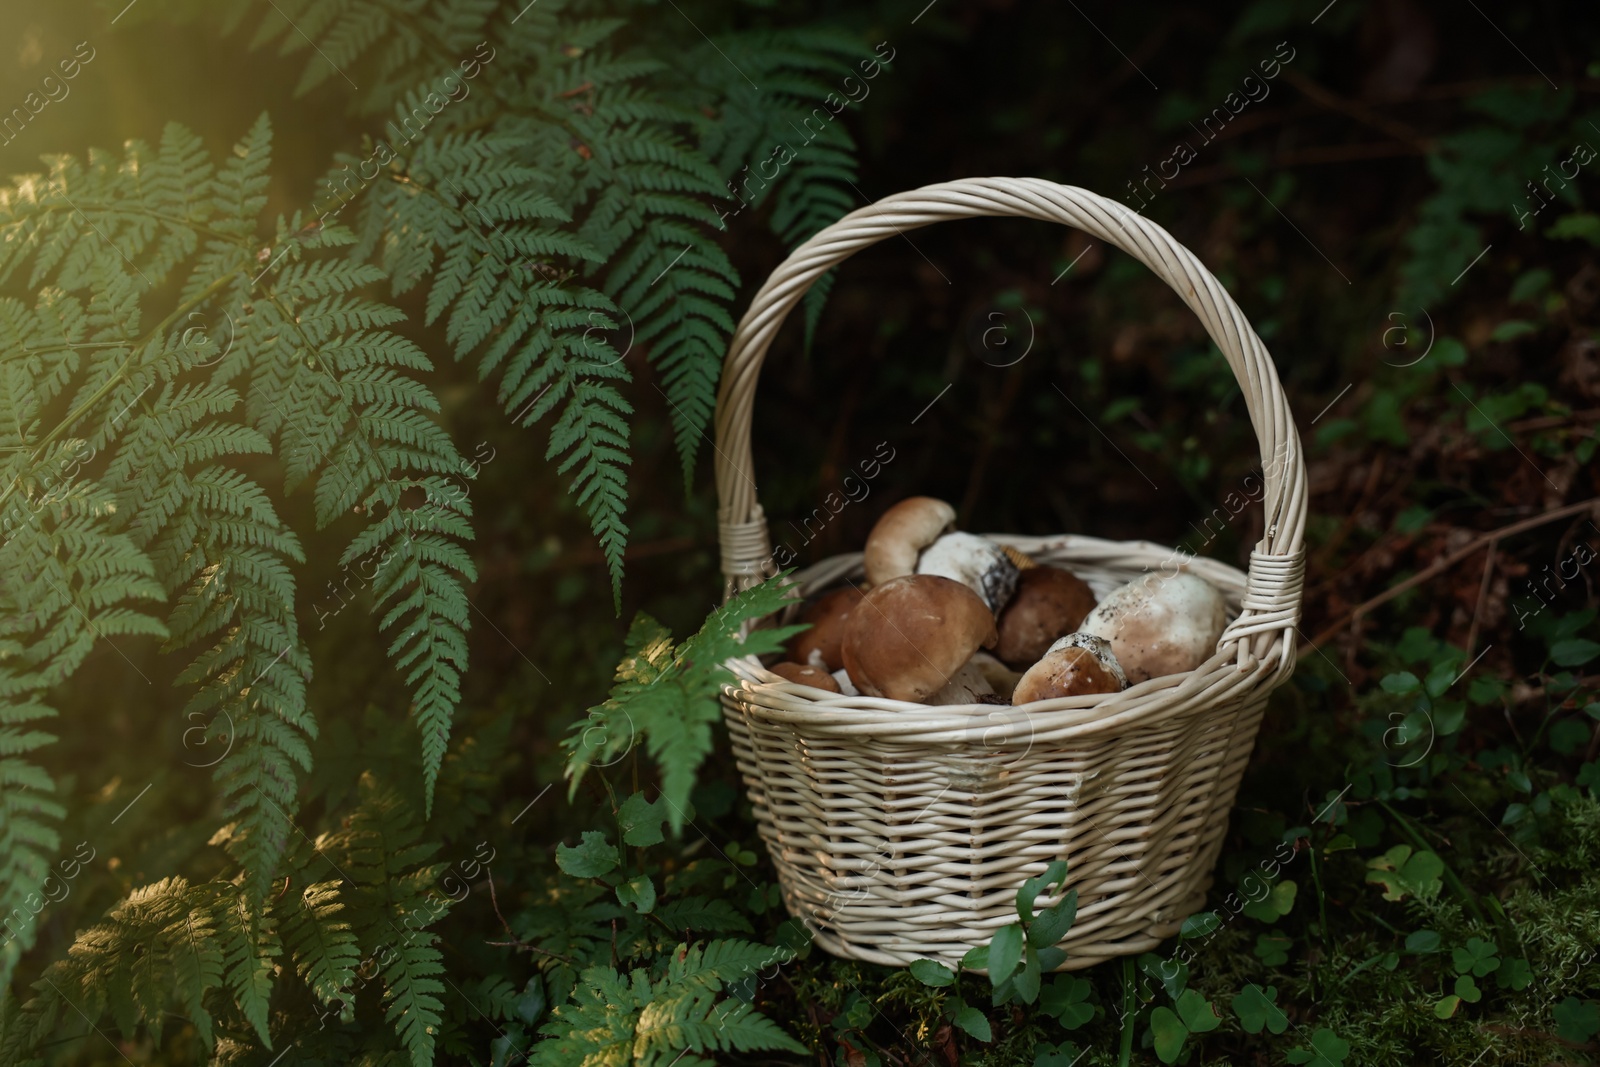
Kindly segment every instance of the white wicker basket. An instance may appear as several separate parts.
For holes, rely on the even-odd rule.
[[[1151,949],[1203,903],[1237,788],[1269,693],[1292,673],[1303,577],[1306,481],[1297,432],[1270,357],[1232,299],[1194,256],[1151,221],[1096,193],[1035,179],[985,178],[952,181],[889,197],[840,219],[795,250],[758,292],[732,338],[718,397],[716,459],[722,563],[730,594],[774,573],[766,525],[751,478],[751,422],[756,381],[765,353],[787,314],[819,276],[858,250],[897,234],[946,219],[1015,215],[1073,226],[1136,257],[1166,281],[1202,320],[1242,386],[1263,459],[1265,535],[1251,554],[1249,573],[1146,542],[1120,543],[1073,535],[1040,538],[990,534],[1043,562],[1067,565],[1100,595],[1147,570],[1182,566],[1219,586],[1230,604],[1230,621],[1213,658],[1190,674],[1152,679],[1114,695],[1057,699],[1017,707],[928,705],[830,694],[777,679],[752,657],[730,663],[739,683],[725,688],[723,702],[735,753],[788,907],[834,955],[899,966],[924,957],[952,963],[1015,918],[1015,890],[1057,858],[1069,860],[1067,887],[1079,890],[1078,919],[1064,942],[1068,970]],[[859,553],[832,558],[796,574],[803,595],[862,574]]]

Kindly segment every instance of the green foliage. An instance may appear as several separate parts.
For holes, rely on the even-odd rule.
[[[720,687],[732,677],[724,664],[731,659],[777,651],[788,638],[805,627],[746,627],[780,609],[789,597],[785,572],[734,597],[711,614],[700,630],[675,648],[667,630],[647,615],[638,615],[628,631],[625,656],[618,668],[609,700],[588,710],[587,718],[576,722],[562,746],[568,750],[567,771],[574,794],[589,768],[609,764],[640,742],[660,767],[666,818],[675,833],[682,828],[695,773],[712,747],[711,726],[721,718]]]
[[[184,745],[214,777],[216,881],[135,881],[38,991],[4,1026],[12,1050],[48,1033],[77,994],[90,1021],[108,1012],[122,1031],[162,1040],[164,1012],[189,1019],[204,1046],[241,1051],[244,1031],[268,1047],[287,983],[353,1025],[352,984],[379,983],[381,1013],[410,1063],[430,1063],[448,1023],[442,957],[424,928],[440,918],[419,827],[441,797],[468,657],[474,473],[441,424],[436,364],[410,332],[438,323],[454,359],[473,361],[515,423],[549,422],[547,456],[588,515],[619,599],[630,443],[629,350],[637,346],[661,376],[686,479],[708,423],[739,278],[719,244],[728,127],[707,124],[702,107],[722,107],[727,87],[679,77],[684,51],[666,39],[624,41],[624,20],[556,0],[518,14],[482,0],[288,0],[272,6],[171,0],[128,10],[125,23],[191,19],[305,60],[295,95],[312,98],[359,76],[355,112],[374,121],[298,210],[276,213],[272,125],[265,114],[219,159],[185,126],[169,124],[158,144],[48,158],[48,169],[0,189],[0,528],[0,914],[8,916],[0,973],[5,983],[39,936],[38,914],[68,812],[41,755],[55,739],[42,725],[96,649],[108,649],[150,681],[155,639],[179,687]],[[306,876],[299,819],[319,738],[330,723],[310,708],[314,660],[296,609],[307,602],[305,537],[334,537],[345,589],[357,574],[408,700],[420,760],[417,795],[364,784],[355,812],[315,847],[341,877]],[[680,829],[694,772],[708,749],[721,657],[769,650],[785,631],[738,640],[736,607],[682,648],[654,691],[626,702],[667,779],[661,821]],[[850,35],[770,27],[740,45],[797,94],[838,74],[863,47]],[[795,241],[837,212],[840,179],[854,175],[853,144],[839,140],[781,180],[779,231]],[[674,922],[738,932],[750,924],[722,902],[688,895],[662,903]],[[762,1048],[764,1024],[730,1018],[727,1040]],[[501,1018],[531,1026],[512,989],[498,991]],[[650,913],[656,883],[629,881],[629,904]],[[346,606],[312,592],[317,631]],[[771,591],[756,594],[752,615],[777,606]],[[629,845],[652,840],[645,822],[627,832]]]

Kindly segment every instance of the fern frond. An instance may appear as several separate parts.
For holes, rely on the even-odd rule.
[[[341,992],[353,982],[361,957],[357,936],[348,919],[346,906],[340,898],[339,881],[326,881],[309,884],[301,891],[289,894],[284,902],[273,907],[278,918],[284,947],[296,973],[321,1004],[329,1005],[342,1000]],[[353,1004],[343,1003],[346,1013],[353,1011]]]
[[[5,483],[29,486],[0,500],[0,527],[6,531],[0,555],[0,915],[7,916],[4,945],[0,947],[0,981],[7,981],[21,952],[33,945],[37,910],[24,904],[39,893],[60,840],[53,825],[65,814],[49,775],[26,756],[55,740],[51,733],[25,726],[56,715],[46,694],[73,674],[99,641],[116,646],[116,638],[128,635],[166,636],[160,621],[129,605],[165,599],[150,561],[131,538],[115,530],[115,497],[84,477],[62,483],[54,466],[40,470],[17,458],[0,467]]]
[[[431,363],[414,343],[380,328],[401,318],[395,309],[354,297],[350,292],[383,277],[376,267],[347,261],[291,262],[273,281],[266,298],[257,302],[257,323],[241,354],[252,369],[248,402],[253,421],[276,438],[290,487],[313,478],[317,521],[323,527],[356,508],[370,517],[369,525],[354,537],[340,560],[346,566],[373,552],[382,554],[373,590],[383,614],[379,628],[396,631],[388,652],[414,693],[413,713],[422,731],[426,804],[431,810],[433,786],[445,751],[467,656],[465,634],[470,626],[465,586],[477,573],[460,542],[472,538],[469,500],[446,477],[470,470],[445,433],[422,413],[438,409],[430,389],[401,371],[431,369]],[[426,503],[413,507],[405,494],[422,489]]]
[[[220,892],[212,906],[212,918],[226,974],[226,985],[239,1009],[267,1050],[273,1049],[269,1028],[269,1008],[277,959],[282,955],[283,949],[273,916],[253,905],[246,894],[235,891]]]
[[[654,980],[643,970],[633,970],[625,977],[610,967],[586,968],[571,1002],[557,1007],[542,1031],[548,1039],[535,1047],[530,1063],[552,1067],[569,1063],[666,1066],[671,1063],[712,1063],[686,1054],[725,1051],[784,1051],[804,1053],[806,1048],[742,1000],[717,998],[724,985],[754,975],[760,968],[791,957],[790,950],[740,941],[714,941],[703,946],[695,944],[676,951],[666,974]]]
[[[731,658],[774,651],[802,627],[765,627],[743,632],[746,622],[773,614],[790,595],[781,575],[741,593],[714,612],[699,631],[674,650],[669,632],[647,614],[640,613],[630,628],[609,700],[589,709],[587,718],[576,722],[562,744],[568,752],[566,771],[573,794],[590,766],[608,761],[641,741],[660,768],[663,799],[667,801],[674,832],[682,828],[696,772],[712,746],[711,725],[720,719],[720,686],[731,676],[724,664]]]

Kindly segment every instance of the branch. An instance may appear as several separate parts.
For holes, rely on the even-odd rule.
[[[1422,571],[1400,582],[1356,607],[1349,615],[1325,629],[1300,649],[1298,656],[1302,657],[1336,635],[1348,625],[1352,625],[1373,609],[1397,597],[1402,593],[1435,577],[1457,563],[1502,539],[1599,506],[1600,496],[1538,515],[1484,534],[1462,548],[1450,553]]]

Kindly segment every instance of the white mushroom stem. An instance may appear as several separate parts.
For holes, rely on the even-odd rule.
[[[944,501],[928,497],[912,497],[901,501],[883,514],[870,532],[864,548],[863,567],[868,585],[878,586],[894,578],[914,573],[919,553],[953,526],[956,516],[954,508]]]
[[[977,703],[985,697],[994,696],[995,692],[979,665],[970,660],[955,672],[944,687],[927,698],[924,703],[931,705],[953,705]]]
[[[976,535],[959,531],[942,535],[923,551],[917,563],[916,573],[942,576],[960,582],[981,596],[992,612],[998,614],[1012,597],[1019,578],[1018,568],[997,544]]]
[[[843,695],[850,696],[860,696],[859,692],[850,679],[846,670],[842,668],[832,673],[832,676],[839,685]]]
[[[1014,690],[1024,672],[1014,671],[988,652],[980,651],[973,656],[969,663],[977,668],[983,675],[995,694],[1009,701]]]

